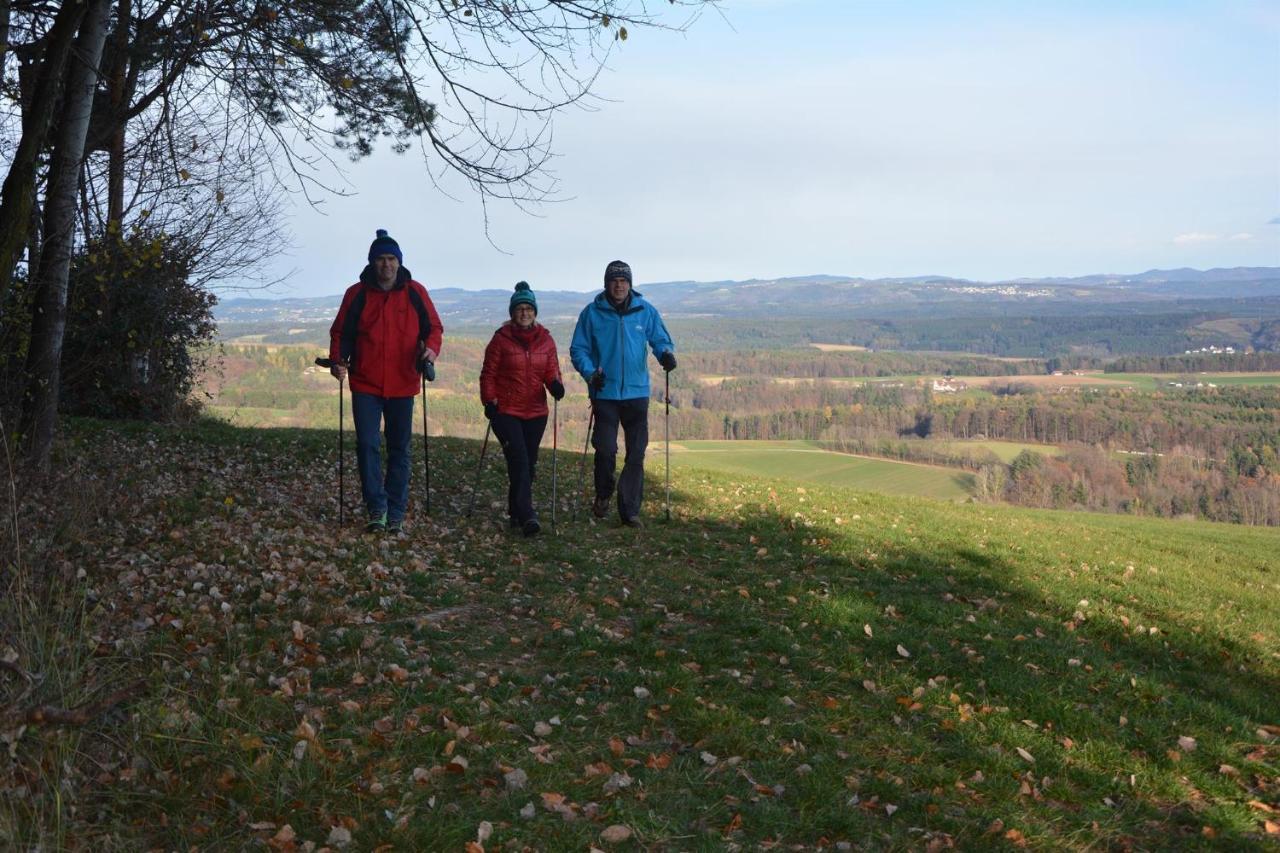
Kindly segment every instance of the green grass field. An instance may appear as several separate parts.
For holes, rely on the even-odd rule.
[[[1022,451],[1027,450],[1047,456],[1053,456],[1062,453],[1062,448],[1054,445],[1006,441],[980,440],[932,440],[927,439],[919,441],[922,445],[958,455],[969,455],[980,456],[988,452],[1004,463],[1009,463]]]
[[[433,444],[432,514],[416,469],[408,528],[399,537],[362,535],[351,481],[346,525],[337,522],[332,430],[248,430],[207,423],[180,428],[80,423],[67,430],[55,478],[24,485],[18,582],[0,602],[6,652],[0,685],[23,725],[5,729],[8,756],[0,769],[0,842],[10,849],[799,850],[1212,850],[1274,849],[1280,798],[1280,530],[956,503],[677,467],[671,521],[663,522],[661,468],[651,464],[643,531],[572,515],[572,490],[561,490],[557,529],[528,540],[506,530],[501,461],[482,471],[477,512],[467,517],[479,442],[448,438]],[[536,499],[549,523],[549,477],[539,476]],[[59,725],[54,708],[87,709],[75,725]],[[564,485],[577,454],[563,452],[558,466]]]
[[[933,466],[848,455],[826,451],[807,441],[684,441],[673,444],[672,465],[761,477],[774,477],[801,482],[846,487],[885,494],[922,496],[947,500],[966,499],[973,491],[973,475],[968,472]]]
[[[1255,373],[1217,374],[1210,373],[1204,374],[1104,374],[1106,376],[1130,382],[1133,386],[1143,391],[1166,390],[1180,390],[1171,387],[1170,383],[1191,379],[1193,384],[1199,382],[1219,386],[1268,386],[1280,384],[1280,374]]]

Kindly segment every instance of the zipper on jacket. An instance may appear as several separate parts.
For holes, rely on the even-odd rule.
[[[624,399],[625,389],[625,367],[626,359],[624,325],[624,315],[615,309],[618,325],[618,334],[620,370],[620,385],[619,389],[620,399]]]

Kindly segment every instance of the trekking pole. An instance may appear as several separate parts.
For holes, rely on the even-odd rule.
[[[558,399],[553,399],[553,445],[552,468],[552,488],[551,519],[553,532],[556,531],[557,482],[557,461],[558,439]]]
[[[468,518],[472,515],[479,486],[481,471],[482,473],[484,459],[487,451],[487,446],[490,434],[492,430],[492,425],[490,422],[486,428],[483,444],[477,467],[475,481],[466,515]]]
[[[435,379],[434,364],[426,361],[422,374],[423,441],[424,457],[425,509],[425,514],[430,515],[431,492],[430,485],[428,416],[428,409],[426,389],[426,383]]]
[[[345,416],[344,412],[345,382],[344,377],[339,377],[340,386],[339,407],[339,431],[338,454],[339,480],[339,520],[340,526],[344,525],[344,508],[345,504],[344,485],[344,424]],[[331,369],[336,364],[332,359],[322,358],[315,358],[315,365]]]
[[[669,426],[670,408],[669,371],[664,372],[665,389],[664,393],[665,399],[665,414],[664,421],[666,468],[666,506],[665,513],[667,523],[671,520],[670,462],[670,437]]]
[[[587,455],[587,448],[591,440],[594,417],[594,401],[589,397],[590,405],[586,436],[580,464],[580,474],[578,488],[578,494],[579,500],[575,501],[574,520],[577,520],[578,512],[585,498],[585,471]]]

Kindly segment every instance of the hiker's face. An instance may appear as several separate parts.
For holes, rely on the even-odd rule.
[[[526,304],[521,304],[516,306],[512,313],[513,322],[521,329],[526,329],[530,327],[534,324],[536,317],[536,313],[531,305]]]
[[[386,253],[375,257],[373,263],[379,286],[387,289],[395,283],[400,266],[400,262],[394,254]]]
[[[631,289],[631,283],[624,277],[619,276],[612,279],[608,282],[607,289],[610,300],[616,304],[622,303],[627,297]]]

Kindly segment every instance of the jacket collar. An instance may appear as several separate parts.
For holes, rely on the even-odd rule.
[[[499,327],[498,334],[523,344],[514,323],[508,320]],[[527,339],[530,344],[539,340],[543,337],[548,334],[546,328],[535,320]]]

